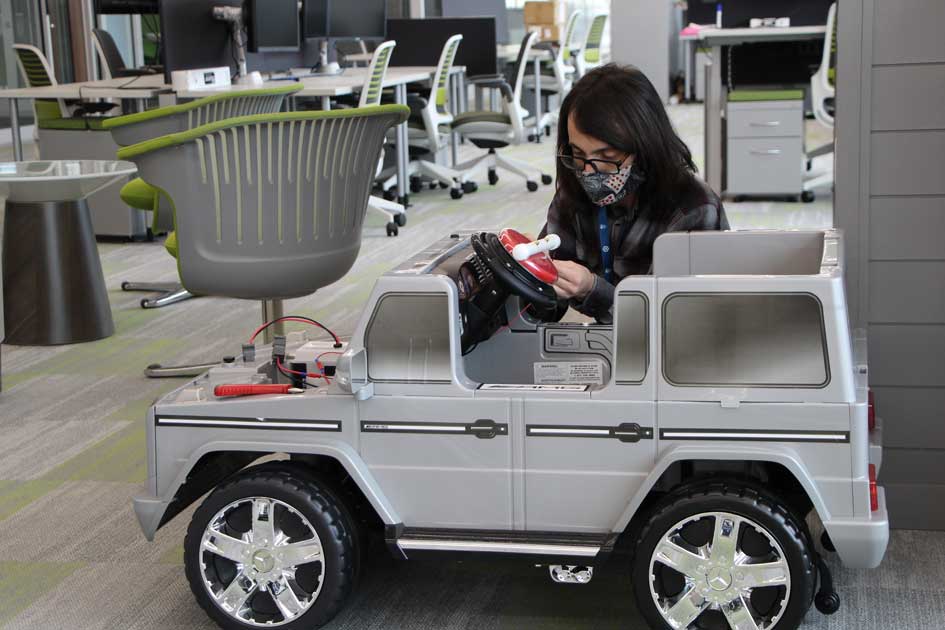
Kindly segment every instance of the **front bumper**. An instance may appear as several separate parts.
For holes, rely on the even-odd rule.
[[[155,533],[160,525],[160,522],[167,509],[167,503],[156,497],[149,495],[134,497],[133,502],[134,510],[139,522],[139,524],[145,536],[148,541],[153,541]]]
[[[841,561],[846,567],[860,569],[870,569],[878,567],[884,556],[889,540],[889,525],[884,488],[878,487],[878,509],[865,518],[834,519],[823,524],[826,529]]]

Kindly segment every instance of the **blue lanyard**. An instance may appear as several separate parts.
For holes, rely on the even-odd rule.
[[[610,241],[610,230],[609,226],[606,206],[600,206],[598,214],[599,239],[602,265],[605,279],[612,284],[614,275],[613,268],[613,260]]]

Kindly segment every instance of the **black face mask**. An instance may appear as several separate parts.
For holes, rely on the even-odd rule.
[[[585,192],[593,203],[598,206],[610,206],[620,201],[628,195],[638,190],[646,178],[635,164],[621,168],[617,173],[610,174],[597,172],[577,174],[578,180]]]

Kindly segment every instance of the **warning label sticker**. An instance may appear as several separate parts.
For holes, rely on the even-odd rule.
[[[592,361],[584,361],[580,362],[534,362],[534,375],[535,383],[542,384],[572,384],[603,385],[603,367],[600,362]]]

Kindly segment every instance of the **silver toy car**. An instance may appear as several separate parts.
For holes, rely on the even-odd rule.
[[[628,564],[639,608],[653,628],[793,629],[813,603],[824,613],[835,612],[840,602],[813,539],[823,526],[822,544],[849,567],[876,568],[888,544],[888,522],[883,491],[875,482],[881,463],[881,424],[872,417],[867,382],[866,340],[849,329],[843,280],[841,235],[835,231],[668,233],[656,242],[652,275],[625,278],[616,288],[612,324],[564,323],[553,290],[513,254],[505,233],[454,233],[380,278],[349,342],[339,343],[278,338],[272,350],[244,347],[244,358],[221,365],[157,401],[147,415],[148,495],[135,499],[135,510],[147,537],[208,491],[193,517],[185,541],[185,572],[199,604],[223,628],[313,628],[332,619],[353,588],[361,554],[371,532],[381,532],[391,552],[405,558],[423,552],[461,552],[516,556],[547,565],[558,582],[586,583],[616,547],[630,550],[610,559]]]

